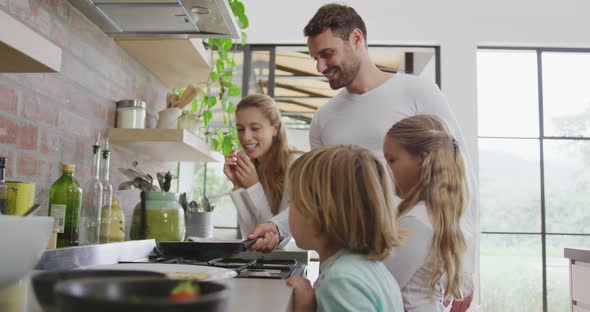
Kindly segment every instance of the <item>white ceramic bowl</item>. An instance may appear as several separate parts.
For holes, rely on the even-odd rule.
[[[4,288],[19,280],[32,270],[39,260],[48,243],[52,230],[54,219],[50,217],[46,217],[32,216],[28,217],[0,215],[0,289]]]

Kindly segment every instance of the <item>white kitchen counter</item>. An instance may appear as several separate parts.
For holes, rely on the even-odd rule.
[[[245,312],[276,311],[289,311],[292,289],[286,285],[286,280],[256,279],[244,279],[234,278],[224,282],[230,289],[228,312],[238,311]],[[30,276],[29,276],[8,289],[0,290],[0,311],[5,312],[43,312],[37,301],[30,283]]]

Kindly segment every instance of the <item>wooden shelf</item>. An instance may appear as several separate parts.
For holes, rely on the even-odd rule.
[[[0,72],[21,73],[59,72],[61,67],[62,50],[50,41],[46,39],[33,30],[10,15],[0,10],[0,44]]]
[[[184,87],[188,84],[194,84],[207,81],[210,72],[209,63],[209,54],[203,45],[202,40],[197,38],[183,39],[149,39],[133,38],[129,39],[125,38],[122,39],[116,38],[117,43],[127,51],[130,55],[147,68],[163,82],[166,86],[171,88]]]
[[[223,162],[223,155],[210,149],[208,144],[191,133],[186,130],[168,129],[137,129],[109,128],[107,131],[109,142],[113,145],[129,149],[137,153],[153,160],[167,161],[212,162]]]

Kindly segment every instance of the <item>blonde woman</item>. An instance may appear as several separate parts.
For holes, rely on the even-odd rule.
[[[287,138],[285,130],[281,123],[279,108],[271,97],[261,94],[253,94],[245,97],[239,102],[236,108],[236,126],[239,141],[243,151],[233,151],[225,157],[224,173],[233,182],[233,190],[230,195],[238,211],[239,226],[244,237],[250,234],[258,224],[266,222],[288,207],[284,194],[284,182],[287,168],[299,153],[288,148]],[[279,237],[273,233],[266,233],[264,239],[257,242],[257,248],[264,248],[265,244],[275,245],[279,243]],[[273,220],[279,228],[288,229],[288,220],[285,218]],[[288,237],[288,231],[283,235]]]
[[[402,200],[398,207],[400,228],[407,230],[408,236],[385,262],[400,286],[406,311],[444,311],[443,301],[450,299],[461,300],[462,267],[466,244],[460,225],[460,218],[468,201],[463,160],[456,140],[451,137],[440,120],[431,115],[416,115],[397,122],[386,134],[383,147],[384,155],[394,177],[396,193]]]
[[[369,150],[355,145],[337,145],[318,148],[302,156],[293,163],[288,174],[289,196],[290,200],[289,221],[292,235],[300,248],[316,250],[320,258],[320,274],[313,289],[307,279],[301,276],[288,278],[287,283],[294,288],[293,311],[403,311],[402,301],[399,286],[382,262],[401,241],[395,224],[396,216],[393,200],[393,190],[390,173],[378,158]]]

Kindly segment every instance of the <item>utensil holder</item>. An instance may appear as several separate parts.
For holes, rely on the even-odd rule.
[[[187,211],[186,216],[186,227],[187,237],[213,238],[213,233],[212,212],[195,212]]]

